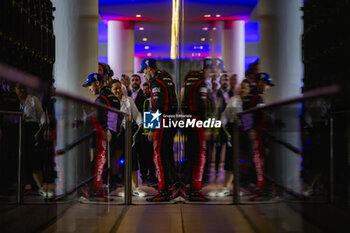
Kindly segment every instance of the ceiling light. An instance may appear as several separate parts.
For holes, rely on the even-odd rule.
[[[205,38],[201,38],[201,41],[205,41]]]
[[[145,46],[144,49],[147,50],[149,49],[149,46]]]
[[[221,15],[219,14],[217,14],[216,17],[221,17]]]
[[[175,59],[178,57],[179,49],[179,33],[180,27],[179,23],[180,19],[180,0],[172,0],[172,15],[171,34],[171,43],[170,58],[174,60]]]
[[[202,29],[205,31],[209,30],[208,29],[208,27],[203,27]]]
[[[210,41],[213,41],[212,37],[211,39],[210,37]]]
[[[212,30],[216,30],[216,27],[213,27]]]
[[[142,38],[142,41],[147,41],[149,39],[145,38]]]
[[[142,16],[139,14],[137,14],[136,17],[139,18]]]
[[[206,15],[203,16],[205,17],[211,17],[211,15],[210,14],[206,14]]]
[[[151,56],[152,54],[151,53],[147,53],[147,56]]]
[[[139,30],[142,31],[144,30],[144,27],[139,27]]]

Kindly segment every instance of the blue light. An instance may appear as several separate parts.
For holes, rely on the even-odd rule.
[[[98,39],[99,43],[108,43],[108,26],[103,22],[99,22],[98,25]]]
[[[239,162],[244,162],[245,160],[244,159],[240,159]]]
[[[258,43],[260,41],[259,26],[259,22],[247,22],[245,26],[245,42],[248,43]]]
[[[126,162],[122,159],[116,162],[116,163],[120,164],[124,164]]]
[[[211,4],[224,4],[243,5],[249,5],[254,6],[257,4],[258,0],[215,0],[217,1],[209,0],[189,0],[189,2],[197,2]],[[113,0],[99,0],[99,5],[109,5],[114,4],[112,5],[123,4],[135,4],[146,3],[150,3],[154,4],[158,2],[164,2],[164,0],[155,0],[151,1],[147,0],[117,0],[119,1]]]
[[[178,163],[181,163],[187,161],[189,159],[182,159],[178,160]]]
[[[108,57],[106,56],[102,56],[98,57],[98,62],[108,64]]]
[[[258,60],[259,58],[259,56],[246,56],[245,59],[245,70],[247,70],[250,64]]]

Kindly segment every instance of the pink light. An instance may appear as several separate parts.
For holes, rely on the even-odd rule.
[[[233,16],[229,16],[215,17],[216,16],[208,17],[203,17],[199,19],[202,21],[214,21],[231,20],[231,21],[238,20],[244,20],[246,24],[247,23],[250,17],[251,16],[245,15],[237,15]]]
[[[152,18],[144,17],[128,16],[124,16],[108,15],[103,15],[102,19],[107,25],[108,21],[112,20],[125,21],[148,21],[152,20]]]

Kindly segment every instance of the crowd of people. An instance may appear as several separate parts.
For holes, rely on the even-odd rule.
[[[157,194],[146,199],[151,202],[169,201],[180,196],[191,201],[206,202],[211,197],[223,197],[231,195],[233,183],[233,148],[239,146],[240,166],[240,186],[254,194],[253,199],[269,198],[275,194],[265,180],[263,131],[266,115],[260,112],[237,117],[237,113],[256,107],[264,105],[264,95],[274,84],[267,73],[260,72],[258,60],[250,65],[243,79],[235,74],[230,74],[225,70],[223,60],[216,58],[203,59],[201,70],[190,70],[185,77],[180,93],[176,93],[175,83],[170,73],[157,67],[157,60],[148,57],[142,61],[139,73],[116,77],[108,64],[98,63],[98,73],[91,73],[82,85],[97,97],[95,102],[119,110],[125,114],[121,114],[97,108],[92,118],[95,134],[90,146],[93,157],[91,161],[91,173],[94,177],[93,182],[79,190],[79,194],[90,200],[97,201],[110,201],[105,191],[106,187],[112,191],[123,185],[123,163],[125,152],[126,114],[132,116],[132,195],[143,198],[148,195],[139,184],[139,177],[143,185],[152,186],[158,190]],[[56,125],[53,93],[40,94],[30,91],[24,86],[2,80],[0,91],[0,110],[18,112],[18,115],[0,113],[1,165],[1,186],[6,193],[16,181],[18,150],[19,118],[22,122],[23,134],[22,164],[24,189],[25,193],[34,190],[45,198],[54,198],[57,174],[54,163],[56,135]],[[144,112],[161,112],[161,122],[169,122],[177,118],[185,117],[195,120],[217,119],[222,122],[222,127],[201,127],[195,126],[186,128],[172,127],[162,127],[155,129],[144,128]],[[201,192],[202,186],[208,185],[210,177],[214,174],[216,184],[222,162],[225,173],[224,182],[205,195]],[[239,145],[235,145],[233,136],[234,122],[239,124]],[[181,162],[174,146],[174,141],[182,143]],[[107,156],[110,152],[110,169],[106,173]],[[118,196],[124,196],[124,191],[119,191]],[[180,136],[181,140],[174,140],[175,135]],[[316,178],[308,182],[313,186]]]
[[[142,61],[138,74],[127,75],[123,73],[120,78],[112,78],[113,72],[107,64],[99,63],[99,72],[90,74],[83,86],[88,87],[92,94],[97,95],[96,102],[113,107],[132,116],[133,122],[133,132],[136,139],[132,147],[132,187],[134,196],[144,197],[148,194],[140,188],[138,182],[138,170],[140,170],[142,183],[156,187],[159,192],[147,200],[151,202],[169,201],[179,196],[187,198],[191,201],[209,201],[208,197],[201,193],[202,184],[208,184],[211,169],[210,164],[214,161],[216,174],[220,171],[221,152],[225,150],[225,179],[222,189],[212,191],[207,195],[221,197],[230,195],[233,178],[233,164],[232,151],[233,139],[231,135],[234,120],[240,123],[240,144],[241,154],[247,157],[247,161],[253,161],[254,167],[247,165],[242,180],[248,184],[256,186],[257,194],[261,196],[265,187],[264,171],[261,140],[261,132],[263,125],[263,115],[256,114],[252,117],[254,122],[247,125],[245,120],[236,118],[234,114],[264,104],[263,95],[273,84],[269,75],[265,73],[259,72],[259,62],[252,63],[246,73],[246,78],[239,84],[237,74],[229,75],[224,68],[224,63],[220,58],[204,59],[202,69],[197,71],[189,71],[184,80],[184,84],[178,99],[173,78],[169,72],[158,69],[156,59],[147,58]],[[83,192],[85,197],[95,200],[107,201],[108,197],[101,189],[101,175],[105,162],[107,143],[110,143],[111,153],[111,167],[109,188],[114,189],[121,183],[120,160],[124,155],[125,119],[121,116],[115,116],[114,125],[110,125],[110,113],[100,110],[97,114],[95,122],[96,138],[98,150],[95,162],[95,176],[94,185],[89,192]],[[181,113],[193,119],[205,120],[211,118],[218,119],[223,123],[221,128],[212,128],[194,127],[185,129],[161,127],[157,129],[143,129],[143,114],[150,111],[160,112],[162,121],[170,121],[169,117]],[[180,172],[175,161],[173,148],[174,137],[178,131],[185,136],[185,150],[186,164]],[[141,78],[140,73],[146,80],[141,87]],[[124,191],[117,194],[123,197]]]
[[[0,110],[5,111],[0,114],[0,126],[1,152],[1,190],[6,194],[10,194],[16,189],[13,185],[17,183],[18,161],[20,135],[19,126],[21,121],[21,165],[23,189],[25,194],[35,192],[41,195],[46,199],[52,199],[55,195],[55,180],[57,176],[54,159],[55,153],[55,134],[56,126],[55,113],[53,104],[54,100],[49,93],[45,93],[42,98],[38,93],[29,91],[26,86],[9,82],[2,80],[0,91]]]

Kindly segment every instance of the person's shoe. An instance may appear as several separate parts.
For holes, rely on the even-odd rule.
[[[230,190],[226,188],[223,188],[223,189],[217,192],[217,196],[220,197],[225,197],[230,195]]]
[[[199,190],[193,190],[191,191],[190,191],[188,196],[188,200],[194,202],[207,202],[210,200],[204,196]]]
[[[208,194],[208,196],[212,197],[216,197],[218,192],[217,190],[212,190],[214,191],[210,191]]]
[[[89,189],[88,185],[84,185],[86,186],[79,188],[81,189],[78,189],[77,193],[79,197],[83,197],[87,199],[88,199],[89,193]]]
[[[125,192],[123,191],[121,191],[117,193],[117,196],[121,197],[125,197]]]
[[[55,193],[52,191],[48,191],[47,194],[47,198],[49,199],[53,199],[55,197]]]
[[[172,187],[172,195],[173,199],[180,197],[185,198],[186,196],[185,188],[186,188],[184,183],[180,182],[176,182]]]
[[[99,191],[91,192],[93,193],[89,194],[88,199],[89,201],[100,202],[106,202],[114,200],[110,198],[102,191],[100,189]]]
[[[142,197],[148,196],[147,195],[147,193],[142,190],[138,188],[137,187],[134,191],[133,189],[133,196]]]
[[[39,195],[41,195],[45,200],[47,198],[47,194],[46,190],[45,192],[43,188],[39,188],[38,191]]]
[[[156,195],[150,198],[145,199],[149,202],[165,202],[170,201],[172,200],[172,196],[169,192],[164,190],[160,190]]]

